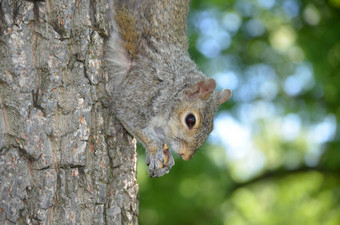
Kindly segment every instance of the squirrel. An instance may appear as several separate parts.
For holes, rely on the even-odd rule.
[[[216,84],[214,79],[207,78],[198,68],[189,56],[188,49],[187,24],[187,16],[191,0],[114,0],[113,27],[106,44],[106,51],[105,55],[108,71],[114,79],[114,85],[112,93],[114,113],[125,129],[140,142],[141,142],[146,150],[146,163],[151,177],[158,177],[168,173],[175,163],[168,146],[184,160],[190,160],[196,151],[205,141],[213,128],[213,118],[218,106],[231,97],[231,90],[227,89],[215,92]]]

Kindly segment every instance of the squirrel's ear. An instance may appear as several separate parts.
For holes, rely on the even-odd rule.
[[[216,83],[214,79],[209,79],[201,81],[190,87],[185,92],[185,93],[188,97],[193,98],[197,97],[203,100],[207,99],[212,93],[216,87]]]
[[[229,89],[225,89],[221,91],[218,91],[216,94],[217,104],[219,105],[225,102],[230,99],[231,95],[232,95],[232,91]]]

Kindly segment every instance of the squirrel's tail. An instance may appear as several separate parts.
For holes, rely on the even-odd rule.
[[[111,80],[115,80],[115,86],[120,85],[125,76],[130,68],[132,64],[132,62],[128,55],[128,53],[126,49],[122,44],[123,40],[121,38],[118,30],[116,24],[114,24],[114,28],[113,29],[110,33],[110,37],[106,40],[106,48],[105,54],[106,64],[108,71],[110,77],[111,75]]]

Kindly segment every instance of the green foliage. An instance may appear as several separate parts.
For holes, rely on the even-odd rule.
[[[176,157],[176,164],[168,175],[154,179],[148,178],[143,149],[139,147],[138,178],[140,189],[140,212],[139,221],[141,225],[166,224],[186,225],[197,224],[241,224],[267,225],[305,224],[312,225],[324,224],[335,225],[340,224],[340,135],[337,126],[340,120],[340,109],[338,105],[340,97],[340,31],[338,23],[340,19],[340,1],[336,0],[325,1],[313,0],[228,0],[193,0],[189,18],[190,52],[193,58],[207,75],[214,77],[220,84],[219,88],[231,88],[233,92],[232,100],[221,107],[216,119],[215,130],[208,142],[198,151],[193,159],[187,162]]]

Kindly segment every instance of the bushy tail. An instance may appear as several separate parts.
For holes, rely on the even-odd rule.
[[[131,66],[132,62],[128,55],[128,53],[123,44],[123,40],[121,38],[116,24],[112,24],[114,25],[109,38],[106,42],[105,58],[106,60],[107,69],[109,77],[109,81],[115,81],[111,84],[107,84],[109,85],[108,89],[110,92],[114,91],[115,87],[119,86],[123,80]]]

